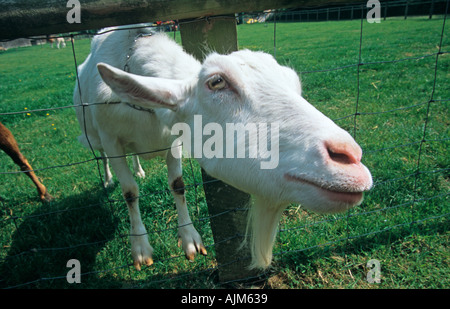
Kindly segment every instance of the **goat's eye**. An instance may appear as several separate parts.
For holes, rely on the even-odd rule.
[[[227,86],[227,83],[224,78],[223,79],[220,75],[216,75],[214,76],[208,80],[207,85],[208,83],[208,88],[215,91],[223,89]]]

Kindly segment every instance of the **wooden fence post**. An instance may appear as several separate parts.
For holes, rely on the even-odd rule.
[[[408,15],[409,1],[409,0],[406,1],[404,16],[405,21],[406,20]]]
[[[432,0],[431,2],[429,15],[429,19],[432,19],[433,12],[434,10],[434,6],[435,0]]]
[[[246,230],[247,216],[246,208],[250,202],[250,195],[240,191],[220,181],[216,181],[202,169],[202,176],[204,184],[204,189],[207,202],[215,245],[216,258],[218,263],[219,281],[224,282],[248,278],[256,276],[257,272],[247,270],[250,263],[250,251],[248,247],[240,248]],[[211,50],[223,54],[227,54],[238,50],[237,39],[236,18],[232,15],[191,21],[187,23],[180,23],[181,38],[184,49],[201,61]]]
[[[384,20],[386,20],[387,16],[388,7],[389,3],[387,2],[383,5],[385,5],[384,16]]]

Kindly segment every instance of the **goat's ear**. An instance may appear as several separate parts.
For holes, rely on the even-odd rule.
[[[178,109],[178,104],[184,96],[183,91],[184,87],[182,82],[178,80],[174,80],[151,77],[141,76],[125,72],[121,70],[104,63],[99,63],[97,67],[100,74],[105,83],[110,86],[114,93],[115,93],[123,100],[143,107],[154,108],[168,108],[174,110]]]

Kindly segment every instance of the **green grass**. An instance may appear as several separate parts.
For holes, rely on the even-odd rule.
[[[311,213],[295,205],[288,208],[283,216],[274,251],[274,264],[261,286],[267,288],[449,288],[449,282],[449,183],[449,130],[448,105],[450,97],[450,54],[440,54],[433,101],[429,103],[434,86],[435,66],[443,20],[419,18],[404,20],[392,18],[379,24],[363,24],[361,61],[366,64],[359,67],[359,97],[357,101],[358,62],[360,41],[360,21],[277,24],[276,60],[301,72],[304,97],[354,136],[364,151],[364,161],[374,176],[375,186],[366,196],[362,205],[344,214],[323,216]],[[33,109],[69,106],[75,81],[73,55],[70,47],[59,51],[46,45],[9,50],[0,54],[0,112],[25,111],[21,114],[0,116],[0,120],[14,133],[21,149],[35,169],[62,166],[36,172],[56,199],[49,204],[41,204],[29,179],[23,174],[0,174],[1,243],[0,260],[0,287],[22,285],[27,288],[118,288],[125,287],[176,288],[219,288],[213,242],[206,204],[202,187],[187,189],[187,199],[192,217],[207,246],[209,255],[189,264],[177,246],[176,213],[171,195],[167,190],[167,169],[162,159],[142,163],[148,177],[138,181],[143,196],[140,203],[143,220],[149,232],[150,241],[155,250],[155,264],[137,273],[131,265],[128,238],[128,215],[118,185],[106,191],[102,188],[96,161],[73,165],[68,164],[92,159],[92,154],[75,141],[80,132],[74,112],[71,108],[27,113]],[[273,53],[273,24],[238,25],[239,47]],[[82,284],[68,285],[66,261],[74,258],[81,260]],[[379,259],[381,266],[381,284],[371,284],[366,281],[367,263],[371,259]],[[199,165],[193,161],[194,175],[187,159],[184,163],[184,177],[187,185],[201,180]],[[89,54],[89,39],[75,41],[78,64]],[[17,171],[17,166],[0,151],[0,172]],[[441,51],[450,51],[449,26],[447,22]],[[410,59],[393,63],[371,63],[406,58]],[[352,66],[325,72],[310,72],[348,66]],[[425,143],[420,145],[426,124]],[[433,56],[413,59],[428,54]],[[356,104],[359,115],[355,118]]]

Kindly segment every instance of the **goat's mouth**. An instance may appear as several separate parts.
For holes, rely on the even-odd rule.
[[[299,176],[287,173],[284,174],[284,178],[289,181],[294,182],[305,184],[314,188],[329,199],[329,200],[337,202],[351,205],[355,205],[361,202],[363,198],[363,191],[356,190],[348,188],[341,188],[333,187],[330,185],[322,185],[310,180],[308,180]]]

